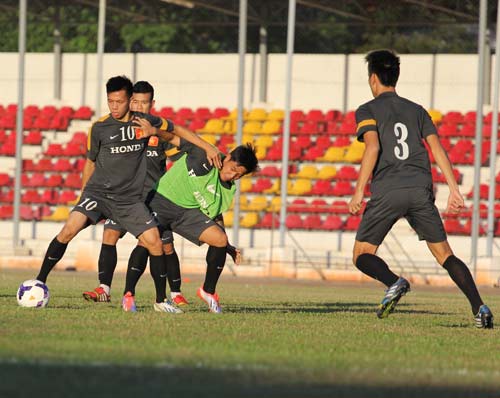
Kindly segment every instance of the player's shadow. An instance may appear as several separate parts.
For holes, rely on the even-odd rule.
[[[374,313],[379,305],[375,303],[357,302],[339,302],[317,303],[302,303],[298,305],[286,302],[284,303],[276,303],[272,306],[263,306],[259,307],[251,306],[236,306],[228,305],[224,306],[225,312],[238,313],[313,313],[317,314],[340,313]],[[413,314],[449,315],[451,313],[426,310],[413,309],[414,304],[403,304],[398,305],[396,311],[400,313]]]

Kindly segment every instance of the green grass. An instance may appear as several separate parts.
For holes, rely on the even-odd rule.
[[[155,313],[152,307],[154,289],[149,274],[141,280],[137,293],[138,314],[124,313],[119,306],[123,275],[115,276],[113,303],[88,303],[81,298],[81,292],[95,286],[95,274],[54,272],[49,278],[51,298],[48,308],[40,310],[19,308],[15,300],[15,293],[20,281],[34,277],[33,272],[0,270],[0,397],[51,396],[138,397],[142,396],[181,397],[389,397],[498,397],[500,389],[500,334],[497,330],[478,330],[473,327],[472,317],[466,300],[456,289],[415,287],[411,293],[402,299],[394,314],[383,320],[376,319],[375,311],[384,291],[378,284],[346,284],[234,278],[224,274],[218,290],[225,313],[220,316],[207,313],[205,306],[194,296],[201,279],[183,285],[183,290],[191,304],[182,315]],[[482,288],[484,298],[495,313],[500,307],[500,291]]]

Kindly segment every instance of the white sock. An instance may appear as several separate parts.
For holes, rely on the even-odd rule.
[[[100,287],[104,289],[103,290],[107,293],[106,294],[110,295],[110,286],[104,284],[100,284]]]
[[[171,292],[171,298],[173,299],[179,295],[181,295],[181,292]]]

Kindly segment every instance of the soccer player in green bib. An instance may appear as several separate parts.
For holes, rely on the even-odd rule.
[[[230,208],[236,190],[235,181],[259,168],[254,146],[250,144],[239,146],[225,156],[220,170],[209,164],[204,151],[183,139],[174,137],[171,143],[179,148],[183,154],[157,183],[156,192],[149,204],[150,210],[156,214],[160,230],[173,231],[199,246],[205,243],[209,245],[206,257],[207,265],[206,277],[203,285],[198,289],[197,294],[208,306],[209,311],[213,313],[221,313],[221,309],[216,291],[217,282],[224,268],[227,252],[238,264],[240,255],[239,250],[229,245],[228,238],[224,229],[222,214]],[[134,276],[129,268],[127,274],[125,292],[134,291],[139,278]],[[171,265],[166,257],[166,270],[167,274]]]

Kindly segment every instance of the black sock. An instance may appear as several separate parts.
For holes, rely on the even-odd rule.
[[[116,268],[117,262],[117,251],[115,245],[109,245],[104,243],[101,245],[101,249],[98,262],[98,274],[100,283],[111,287],[114,272]]]
[[[166,298],[166,285],[167,275],[166,266],[163,255],[157,256],[150,255],[150,271],[154,281],[156,292],[156,303],[162,303]]]
[[[370,277],[380,281],[388,287],[395,283],[399,279],[398,275],[394,274],[389,268],[385,261],[379,257],[375,255],[367,253],[359,255],[356,261],[356,267],[362,272]]]
[[[167,272],[168,282],[171,292],[181,292],[181,279],[180,266],[179,259],[176,252],[174,252],[165,256],[165,260]]]
[[[214,294],[216,290],[216,285],[221,274],[224,268],[226,260],[226,247],[218,247],[210,246],[207,252],[206,258],[207,264],[206,277],[204,282],[203,289],[206,293]]]
[[[62,243],[58,241],[56,237],[50,243],[46,253],[40,270],[38,276],[35,278],[45,283],[50,272],[54,267],[57,263],[63,256],[67,247],[67,243]]]
[[[447,270],[451,278],[466,296],[471,305],[473,314],[475,315],[479,312],[479,307],[483,304],[475,283],[471,274],[468,268],[460,259],[453,255],[450,255],[443,264],[443,268]]]
[[[129,291],[135,296],[135,288],[140,278],[145,271],[149,254],[148,250],[144,247],[140,246],[136,246],[131,253],[129,258],[126,276],[126,281],[124,293],[129,292]]]

